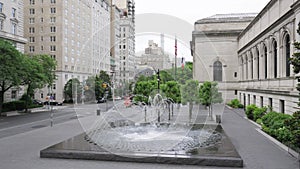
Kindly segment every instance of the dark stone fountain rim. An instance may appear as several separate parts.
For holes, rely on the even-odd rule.
[[[81,134],[69,139],[40,151],[40,158],[56,158],[71,159],[94,160],[132,162],[152,163],[171,164],[195,165],[208,166],[236,167],[243,167],[243,161],[226,134],[223,129],[221,125],[193,124],[192,123],[193,127],[217,128],[222,135],[222,139],[219,146],[214,149],[210,150],[211,148],[204,149],[198,150],[198,154],[176,154],[176,151],[172,154],[168,152],[114,152],[114,153],[106,151],[106,150],[92,143],[88,143],[85,139],[86,134],[84,133]],[[178,125],[186,125],[184,124],[175,124]]]

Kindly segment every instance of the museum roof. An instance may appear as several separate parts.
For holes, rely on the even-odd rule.
[[[251,21],[256,17],[257,13],[232,13],[230,14],[218,14],[205,18],[198,20],[195,24],[212,23],[232,22],[240,22]]]

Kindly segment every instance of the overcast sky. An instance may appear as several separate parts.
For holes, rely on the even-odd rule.
[[[136,4],[136,14],[149,13],[158,13],[172,15],[187,21],[192,24],[199,19],[211,16],[215,14],[234,13],[256,13],[260,12],[263,8],[270,0],[135,0]]]
[[[174,58],[174,42],[175,34],[182,41],[178,43],[178,57],[184,57],[188,61],[192,61],[192,57],[190,54],[190,47],[189,42],[192,37],[193,25],[197,20],[217,14],[242,13],[259,13],[267,4],[271,0],[135,0],[137,17],[136,28],[136,51],[138,56],[144,53],[144,49],[148,46],[148,40],[153,40],[161,47],[160,38],[160,33],[165,33],[165,51],[169,53],[170,58]],[[172,17],[181,19],[172,21]],[[189,29],[183,29],[183,26],[189,27]],[[158,16],[152,14],[163,14]],[[181,20],[186,22],[179,21]]]

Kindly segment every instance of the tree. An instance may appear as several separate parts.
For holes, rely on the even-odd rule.
[[[292,58],[290,58],[290,62],[293,66],[293,70],[295,74],[296,74],[300,73],[300,51],[299,53],[300,49],[300,42],[296,42],[295,41],[294,46],[298,52],[296,52],[294,53]],[[298,25],[297,33],[300,35],[300,21]],[[300,93],[300,83],[298,83],[297,85],[297,89]],[[300,76],[296,76],[296,78],[298,81],[299,82],[300,80]],[[298,104],[300,107],[300,102]],[[300,100],[300,97],[299,98]]]
[[[22,78],[24,72],[22,63],[23,63],[23,57],[21,53],[9,42],[2,39],[0,39],[0,114],[1,116],[4,99],[4,93],[14,86],[18,86],[21,82],[21,78]]]
[[[24,70],[22,80],[22,85],[27,86],[27,89],[25,103],[25,112],[27,112],[28,108],[29,100],[34,94],[34,90],[38,88],[42,88],[46,86],[46,85],[51,86],[55,78],[55,74],[54,71],[56,64],[55,60],[54,60],[47,55],[38,55],[34,56],[25,56],[23,62],[23,66]]]
[[[223,101],[221,94],[221,93],[218,92],[217,83],[215,82],[204,82],[200,87],[199,94],[200,102],[201,104],[207,106],[205,107],[209,107],[209,116],[212,120],[212,105],[216,103],[222,103]]]
[[[135,101],[139,101],[143,102],[148,103],[148,97],[150,96],[151,92],[157,89],[157,81],[153,80],[149,81],[141,81],[136,84],[134,90],[134,95],[136,95],[134,99]]]
[[[188,80],[185,85],[182,86],[181,94],[182,96],[182,103],[184,104],[189,103],[189,118],[191,122],[192,115],[192,111],[194,102],[198,102],[199,100],[199,93],[197,92],[195,92],[199,90],[198,84],[199,86],[199,82],[195,80]]]
[[[64,91],[65,99],[68,100],[73,100],[74,102],[74,98],[75,99],[79,100],[82,92],[82,86],[80,82],[77,78],[73,78],[68,81],[64,87]]]
[[[180,86],[177,82],[173,81],[169,81],[165,83],[166,84],[161,85],[161,90],[162,88],[163,93],[165,93],[167,98],[171,98],[174,102],[179,103],[181,102],[181,99]]]

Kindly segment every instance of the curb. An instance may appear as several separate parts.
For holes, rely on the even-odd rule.
[[[287,146],[283,144],[277,140],[266,133],[260,129],[257,128],[256,131],[258,131],[260,133],[275,144],[285,151],[289,154],[298,159],[300,158],[300,157],[299,153],[298,153]]]

